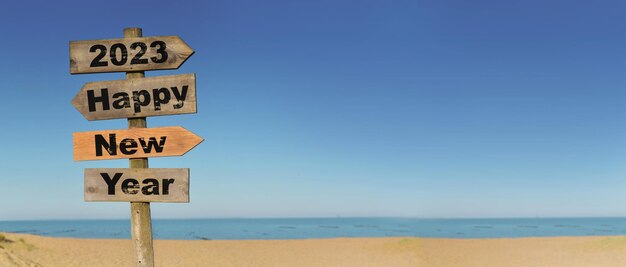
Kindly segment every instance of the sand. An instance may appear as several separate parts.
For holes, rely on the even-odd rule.
[[[245,240],[241,241],[207,240],[182,241],[172,240],[155,240],[156,266],[296,266],[300,267],[313,266],[356,266],[360,267],[379,266],[478,266],[482,267],[495,266],[499,267],[512,266],[565,266],[569,267],[586,266],[626,266],[626,237],[558,237],[552,238],[461,239],[405,238],[348,238],[293,240]],[[92,239],[54,238],[21,234],[5,234],[8,241],[0,242],[0,267],[23,266],[62,266],[66,267],[79,266],[133,266],[132,247],[130,240],[116,239]]]

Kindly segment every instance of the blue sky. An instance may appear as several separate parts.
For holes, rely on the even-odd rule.
[[[1,186],[0,219],[128,218],[129,203],[87,203],[83,201],[83,168],[127,167],[127,160],[76,162],[72,161],[72,132],[126,128],[126,120],[86,121],[69,103],[85,82],[123,79],[123,73],[69,75],[69,40],[121,38],[124,27],[142,27],[145,36],[179,35],[197,52],[177,71],[149,71],[145,76],[197,73],[198,114],[148,118],[149,127],[181,125],[205,138],[204,143],[182,157],[150,159],[151,168],[191,168],[191,204],[152,204],[154,218],[360,216],[487,217],[626,216],[626,17],[622,16],[626,4],[620,1],[400,1],[110,1],[98,6],[92,2],[16,1],[4,3],[0,13],[1,33],[0,92],[4,100],[0,108]]]

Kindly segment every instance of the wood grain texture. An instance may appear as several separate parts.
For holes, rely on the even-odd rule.
[[[200,137],[180,126],[173,127],[145,128],[133,128],[126,130],[108,130],[85,132],[78,132],[73,134],[74,152],[74,161],[93,160],[108,160],[108,159],[162,157],[171,156],[181,156],[192,149],[204,140]],[[128,148],[130,142],[124,140],[134,140],[136,145],[134,154],[123,153],[125,143]],[[109,145],[108,148],[98,144],[97,139],[106,141]],[[162,148],[160,152],[156,149],[158,145]],[[100,149],[100,155],[98,155],[98,149]],[[142,141],[147,144],[142,145]],[[132,150],[127,148],[126,151]]]
[[[131,218],[131,237],[133,241],[133,245],[135,252],[135,267],[154,267],[154,253],[151,218],[150,202],[130,202]],[[147,128],[147,120],[144,116],[139,118],[128,118],[128,128]],[[129,159],[129,168],[148,168],[148,158],[139,158],[137,159]],[[124,38],[142,37],[142,29],[136,27],[124,28]],[[137,71],[135,72],[126,72],[126,79],[137,79],[146,77],[144,71]]]
[[[84,199],[88,202],[171,202],[185,203],[189,202],[189,168],[89,168],[84,170]],[[133,179],[138,182],[132,190],[133,194],[123,192],[122,186],[127,179]],[[143,180],[152,178],[158,181],[157,188],[148,188],[151,194],[144,194],[142,187],[153,185],[152,183],[144,183]],[[120,174],[120,178],[116,181],[113,194],[109,193],[109,185],[105,179],[113,178]],[[167,192],[163,189],[167,186]],[[114,184],[110,179],[109,183]],[[169,180],[164,183],[164,179]],[[158,191],[158,195],[153,193]]]
[[[194,52],[179,36],[156,36],[154,37],[141,37],[112,39],[73,41],[70,42],[70,73],[75,74],[113,72],[123,72],[153,70],[176,69],[180,67]],[[114,44],[123,44],[127,51],[127,63],[118,66],[112,63],[110,53]],[[138,49],[131,49],[131,44],[138,42],[146,44],[146,49],[144,55],[140,58],[149,60],[143,64],[131,64],[131,60],[142,50]],[[101,61],[108,62],[106,66],[91,67],[92,61],[100,54],[100,50],[93,50],[94,45],[101,45],[105,47],[107,51]],[[166,45],[167,59],[161,63],[157,63],[150,59],[153,57],[159,58],[163,55],[157,53],[159,46],[150,46],[156,41],[163,41]],[[120,60],[122,57],[120,49],[116,49],[116,58]]]
[[[147,78],[133,78],[129,79],[86,83],[72,100],[72,104],[88,121],[124,118],[137,118],[142,117],[196,113],[197,104],[196,97],[196,81],[195,74],[183,74],[181,75],[159,76]]]

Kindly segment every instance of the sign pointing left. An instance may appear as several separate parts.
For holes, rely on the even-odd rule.
[[[74,161],[115,159],[126,158],[140,158],[174,156],[181,156],[192,149],[204,140],[200,137],[180,126],[173,127],[147,128],[133,128],[126,130],[110,130],[86,132],[78,132],[73,134],[74,150]]]
[[[196,83],[195,74],[184,74],[182,75],[160,76],[147,78],[94,82],[86,83],[72,100],[72,105],[88,120],[101,120],[121,118],[129,118],[196,113]]]

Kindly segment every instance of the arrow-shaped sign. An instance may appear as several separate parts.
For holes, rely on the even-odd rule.
[[[161,76],[146,78],[86,83],[72,101],[72,105],[88,120],[99,120],[167,115],[196,113],[196,86],[195,74],[182,74],[184,75]]]
[[[204,140],[200,137],[180,126],[173,127],[147,128],[133,128],[126,130],[110,130],[73,133],[74,153],[74,161],[130,158],[164,157],[167,156],[181,156],[192,149]]]
[[[70,73],[75,74],[109,72],[120,72],[154,70],[173,69],[179,68],[194,52],[184,41],[177,36],[158,36],[154,37],[142,37],[99,40],[70,41]]]

